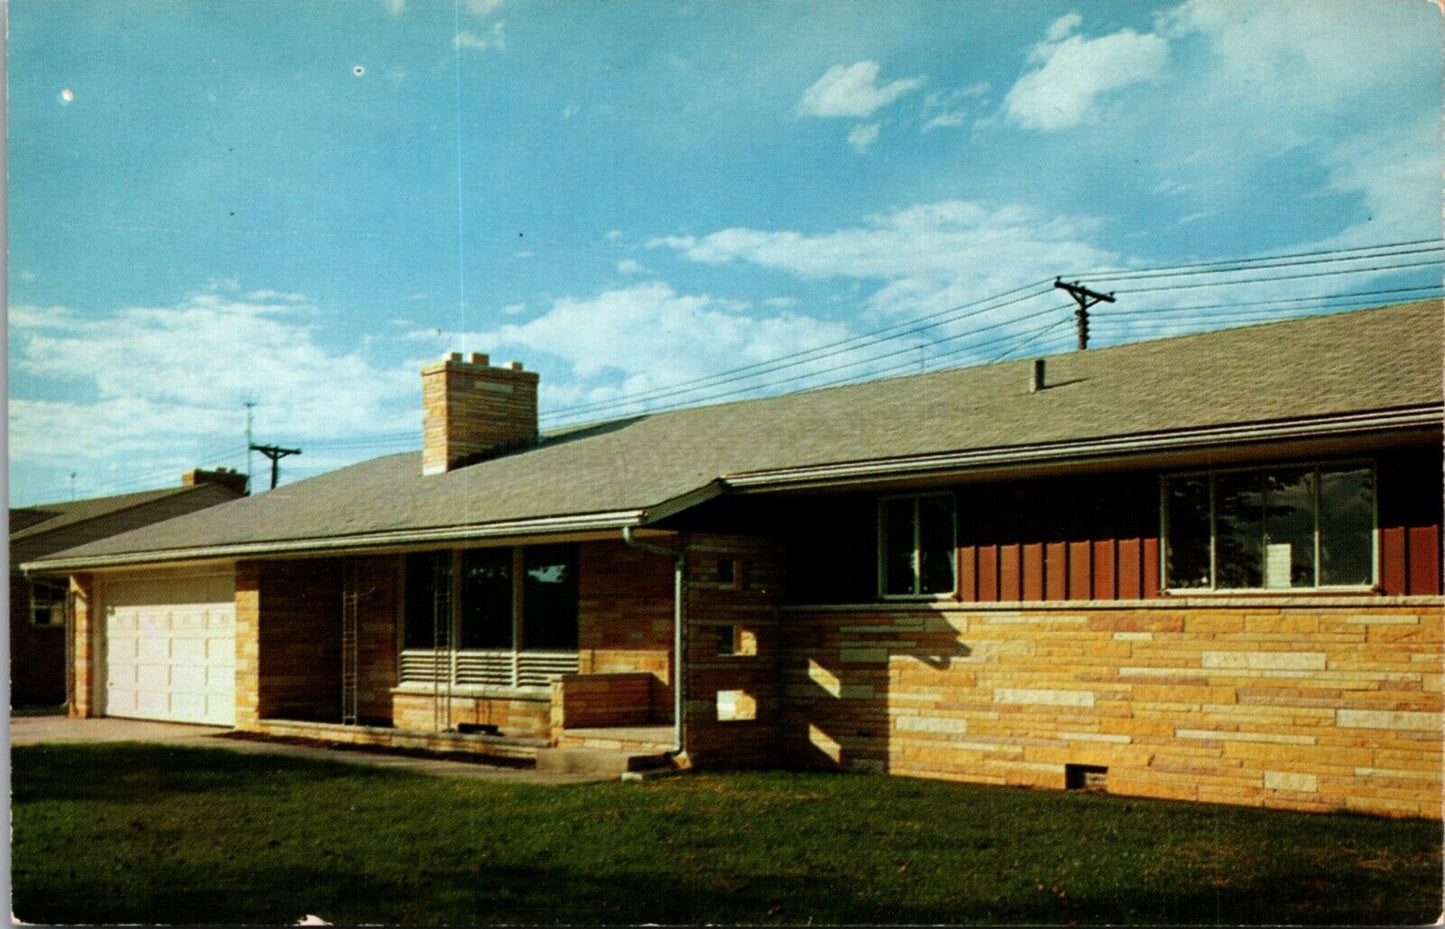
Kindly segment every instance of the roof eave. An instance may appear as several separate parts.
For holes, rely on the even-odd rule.
[[[365,550],[393,546],[552,533],[595,531],[642,525],[646,520],[646,510],[633,509],[598,513],[539,518],[418,530],[403,530],[363,533],[329,537],[191,547],[119,554],[50,558],[24,563],[20,568],[27,574],[51,574],[116,567],[138,566],[222,558],[258,558],[277,555]]]
[[[992,467],[1028,465],[1173,451],[1193,447],[1352,435],[1441,425],[1445,405],[1435,403],[1387,410],[1246,424],[1237,424],[1112,437],[940,453],[894,458],[734,473],[721,479],[728,489],[749,492],[797,489],[804,487]]]

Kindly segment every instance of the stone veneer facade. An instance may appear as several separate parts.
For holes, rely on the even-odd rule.
[[[783,738],[786,757],[805,764],[985,783],[1064,788],[1072,765],[1102,769],[1110,793],[1318,811],[1342,809],[1393,815],[1441,817],[1442,615],[1440,597],[1415,598],[1254,600],[1094,602],[990,608],[951,603],[911,608],[791,608],[785,613]]]
[[[842,607],[780,606],[784,559],[779,547],[757,537],[688,536],[686,748],[691,764],[710,765],[787,763],[986,783],[1063,788],[1072,774],[1101,773],[1110,793],[1316,811],[1343,809],[1389,815],[1441,817],[1442,599],[1438,596],[1205,598],[981,605],[949,602]],[[605,692],[635,712],[645,699],[653,723],[670,720],[671,570],[670,560],[609,543],[583,544],[582,670],[618,676]],[[296,578],[334,574],[334,561],[237,565],[237,727],[254,730],[272,709],[311,692],[297,684],[328,646],[277,642],[278,626],[258,637],[259,616],[292,617],[291,632],[302,638],[310,605],[331,616],[330,597]],[[397,728],[429,730],[434,720],[431,696],[395,689],[396,556],[361,559],[362,627],[369,639],[361,669],[363,715],[389,716]],[[452,703],[452,721],[496,725],[507,735],[544,742],[557,738],[551,693],[518,697],[501,694]],[[93,715],[94,654],[77,647],[74,716]],[[73,577],[75,640],[92,642],[92,577]],[[719,692],[735,694],[752,718],[721,719]]]

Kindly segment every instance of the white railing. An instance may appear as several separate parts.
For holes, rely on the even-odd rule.
[[[451,653],[429,649],[402,650],[400,664],[400,682],[435,683],[439,671],[444,685],[449,670],[454,686],[544,687],[561,674],[577,673],[579,665],[577,651],[460,650]]]

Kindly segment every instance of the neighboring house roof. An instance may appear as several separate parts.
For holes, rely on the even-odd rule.
[[[766,487],[812,471],[899,473],[944,463],[1006,461],[1022,455],[1061,456],[1083,449],[1194,442],[1215,438],[1308,434],[1309,429],[1439,425],[1442,399],[1442,303],[1434,300],[1048,356],[1045,391],[1029,393],[1030,360],[1004,362],[630,418],[549,437],[535,447],[427,477],[415,452],[382,457],[196,514],[76,548],[45,567],[94,566],[181,557],[221,556],[643,524],[706,498],[721,484]]]
[[[239,496],[237,492],[219,484],[201,483],[193,486],[181,486],[119,495],[13,508],[9,511],[11,567],[69,548],[235,499]]]

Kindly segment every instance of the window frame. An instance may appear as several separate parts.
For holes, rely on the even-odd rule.
[[[876,595],[882,601],[940,601],[956,599],[959,582],[958,559],[958,519],[956,494],[951,491],[930,491],[879,496],[875,507],[877,551],[876,564]],[[950,522],[949,564],[952,581],[948,591],[922,592],[921,503],[924,498],[948,498]],[[912,557],[913,591],[908,593],[887,593],[887,558],[885,510],[888,504],[901,500],[912,501],[912,522],[913,534]]]
[[[1209,468],[1161,474],[1158,487],[1160,536],[1159,553],[1159,569],[1163,594],[1173,596],[1293,596],[1318,594],[1375,592],[1379,590],[1380,572],[1379,478],[1377,462],[1373,459],[1315,460]],[[1291,470],[1309,470],[1313,475],[1313,559],[1315,584],[1308,586],[1271,587],[1217,587],[1218,569],[1217,495],[1215,478],[1220,475],[1249,473],[1263,475]],[[1358,584],[1320,584],[1320,475],[1324,469],[1339,471],[1368,469],[1371,482],[1370,580]],[[1207,484],[1209,507],[1209,587],[1173,587],[1168,572],[1169,546],[1169,482],[1203,477]]]
[[[50,581],[38,578],[30,581],[28,612],[29,625],[41,629],[57,629],[66,627],[69,609],[69,589],[68,580],[64,582]],[[60,621],[39,622],[36,618],[37,608],[40,604],[37,594],[43,589],[51,592],[53,598],[45,601],[45,612],[52,617],[56,614],[55,607],[59,605]]]
[[[446,680],[420,682],[426,687],[441,686],[453,691],[477,687],[508,690],[531,691],[542,690],[544,686],[522,683],[523,667],[527,658],[542,655],[580,655],[580,589],[578,593],[578,645],[570,648],[523,648],[525,618],[525,570],[527,549],[538,546],[507,545],[503,546],[470,546],[412,551],[401,553],[398,564],[399,594],[397,598],[397,687],[417,683],[406,678],[403,659],[407,656],[442,651],[447,655]],[[464,615],[462,600],[462,567],[465,553],[479,549],[508,551],[511,564],[510,645],[505,647],[465,648],[461,646]],[[406,643],[408,627],[407,558],[414,555],[439,555],[444,553],[449,559],[448,611],[445,642],[407,647]],[[511,668],[511,684],[471,684],[458,681],[460,661],[470,655],[509,655]],[[557,545],[571,545],[574,562],[580,578],[581,550],[576,543],[555,543]]]

